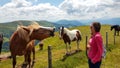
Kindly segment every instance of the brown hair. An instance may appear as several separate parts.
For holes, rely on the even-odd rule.
[[[96,32],[100,32],[101,26],[102,25],[98,22],[93,22],[92,24]]]

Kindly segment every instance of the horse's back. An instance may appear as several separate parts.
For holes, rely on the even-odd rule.
[[[23,44],[26,42],[24,41],[20,41],[23,39],[20,39],[17,33],[18,32],[14,32],[11,37],[10,40],[10,47],[11,55],[19,55],[20,56],[24,54],[25,52],[25,45],[27,44]]]
[[[73,29],[75,30],[71,30],[68,34],[68,36],[69,36],[71,41],[75,39],[79,39],[80,38],[81,40],[81,32],[77,29]]]

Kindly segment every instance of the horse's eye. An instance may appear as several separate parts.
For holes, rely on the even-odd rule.
[[[34,29],[35,32],[38,32],[40,30],[38,29]]]

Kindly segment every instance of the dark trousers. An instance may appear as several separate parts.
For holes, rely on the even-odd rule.
[[[92,63],[90,59],[88,60],[89,68],[100,68],[101,62],[102,61],[97,62],[94,64]]]

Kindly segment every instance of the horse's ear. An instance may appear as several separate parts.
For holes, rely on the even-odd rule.
[[[55,32],[56,27],[53,27],[53,31]]]
[[[64,26],[62,26],[62,29],[64,29]]]
[[[30,29],[23,27],[24,30],[28,32],[30,32]]]

